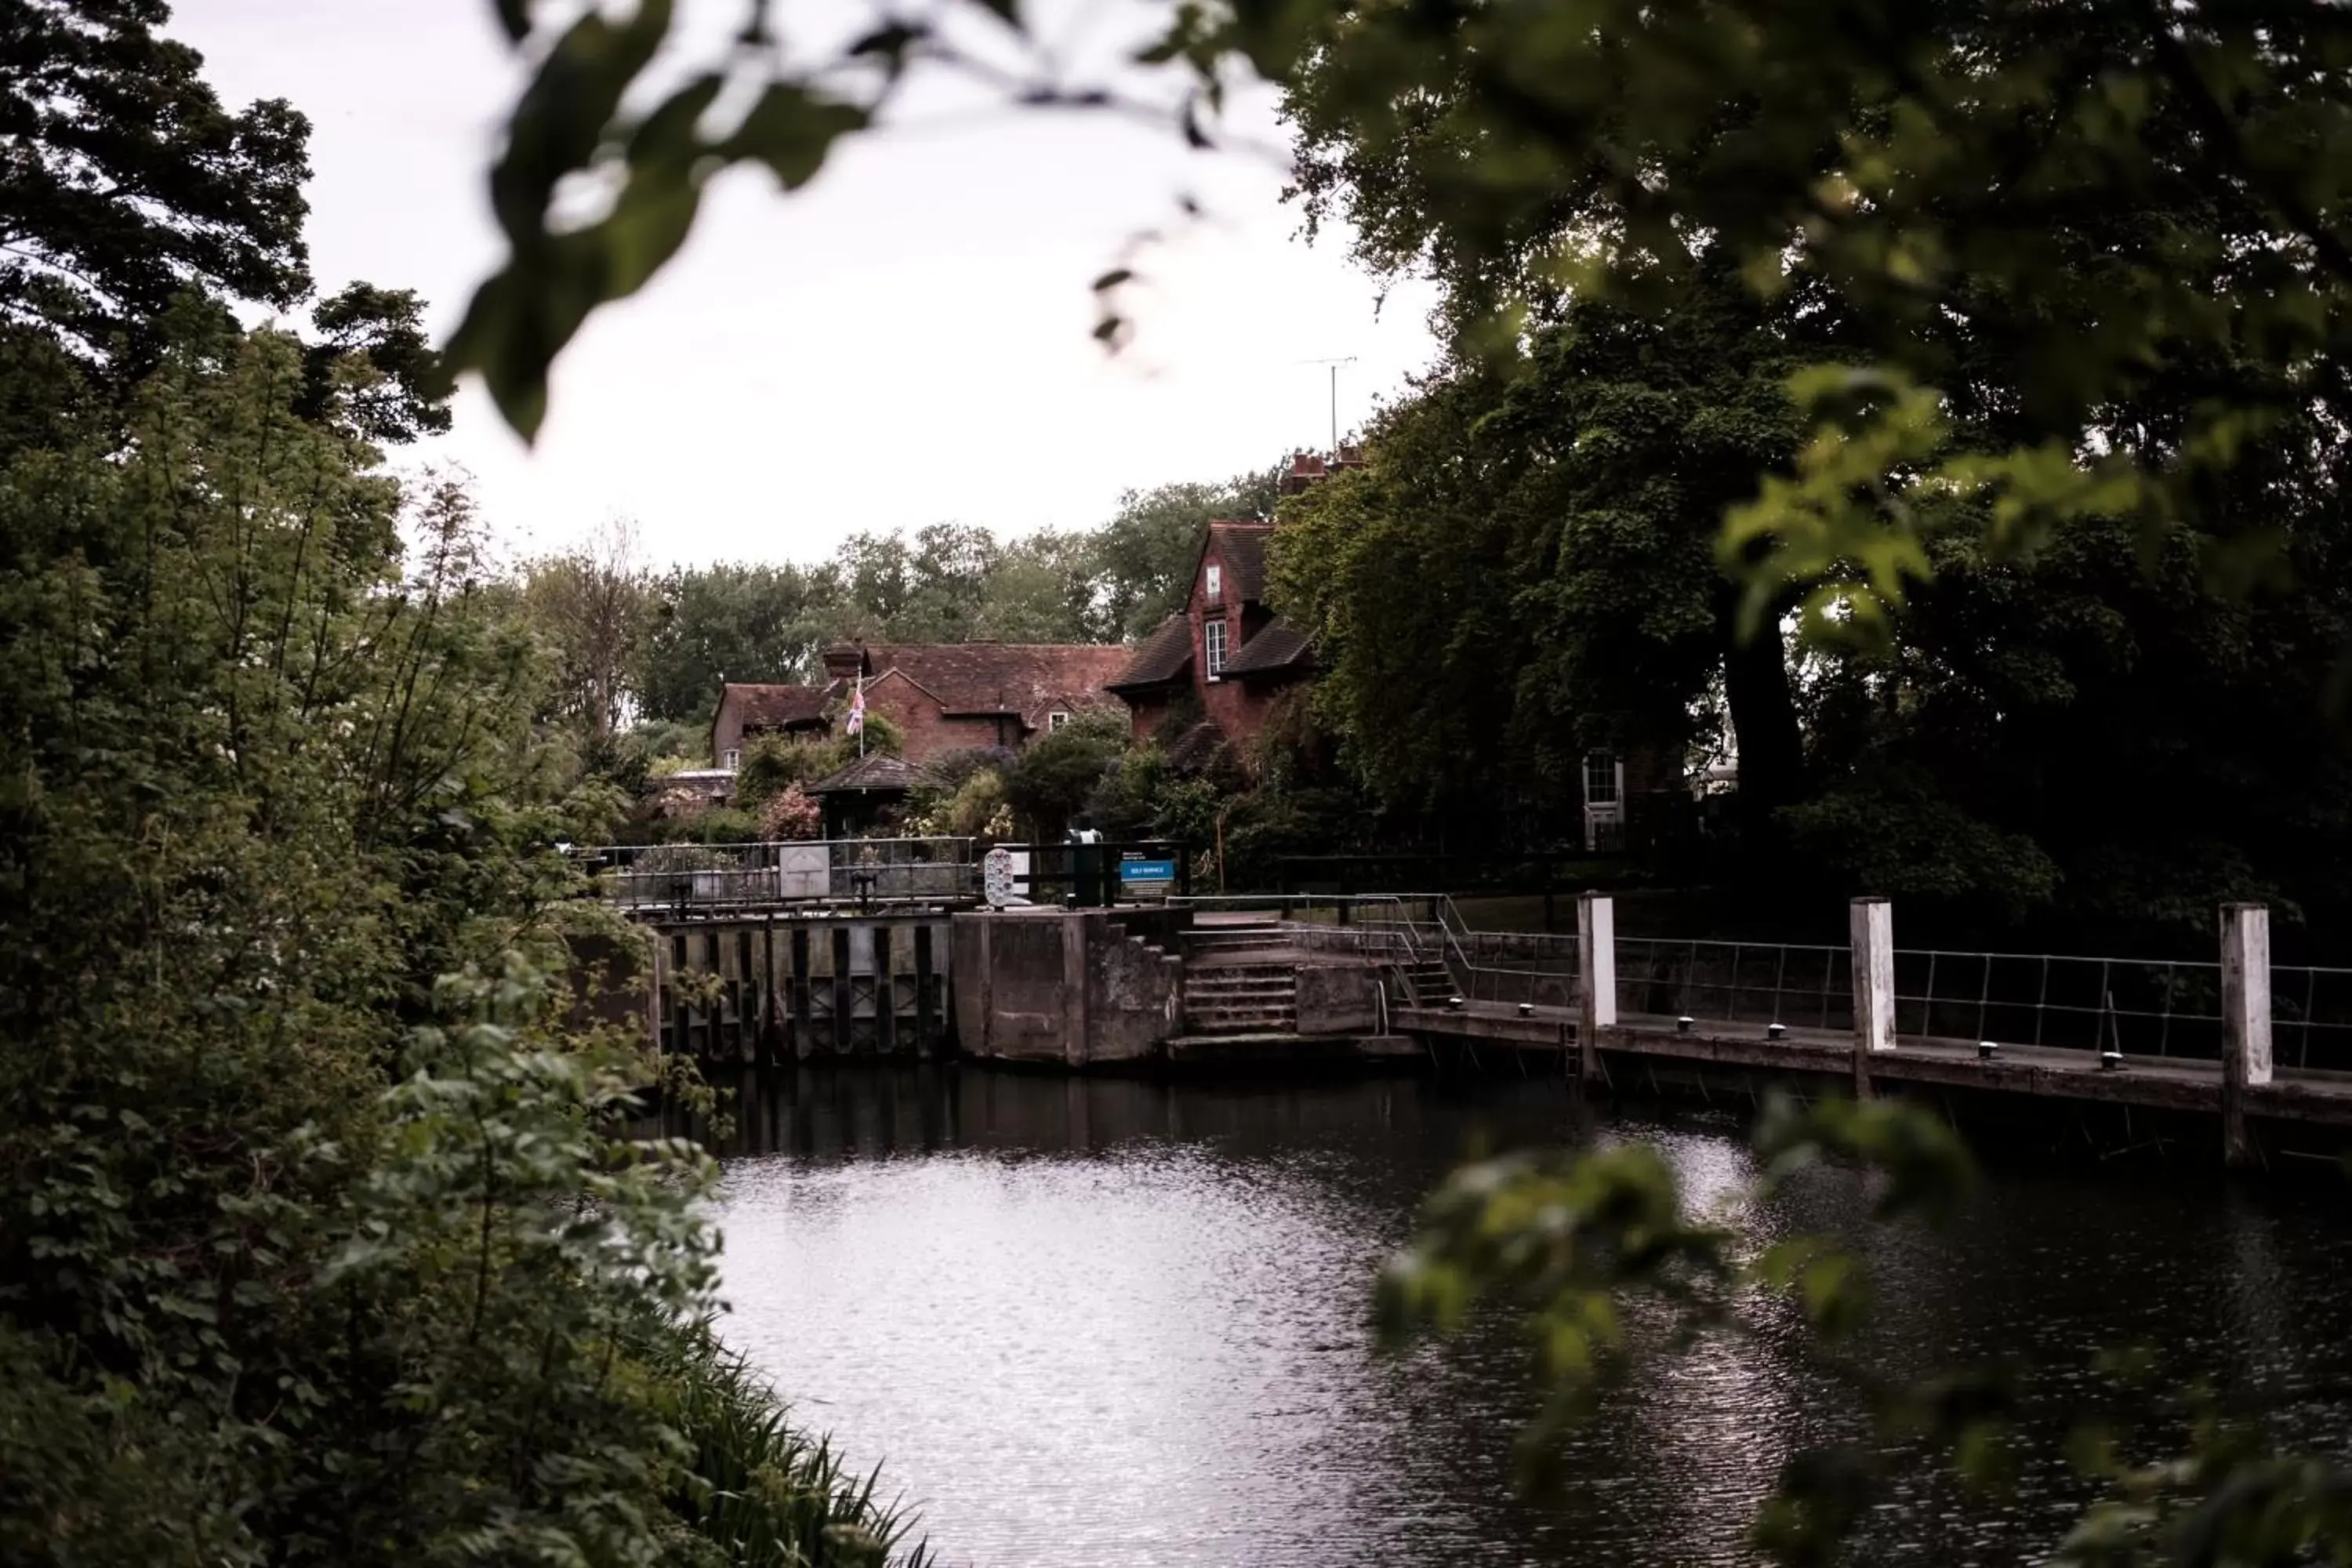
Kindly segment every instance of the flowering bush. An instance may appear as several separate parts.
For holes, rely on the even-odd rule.
[[[761,837],[765,841],[805,840],[819,837],[822,817],[820,804],[795,781],[768,799],[760,811]]]

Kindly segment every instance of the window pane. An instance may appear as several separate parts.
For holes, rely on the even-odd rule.
[[[1613,752],[1596,750],[1588,753],[1585,763],[1585,797],[1588,805],[1613,805],[1618,799],[1616,760]]]

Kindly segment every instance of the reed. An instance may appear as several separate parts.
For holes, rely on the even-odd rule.
[[[690,1452],[669,1502],[682,1522],[718,1549],[720,1560],[738,1568],[932,1568],[936,1561],[926,1542],[908,1542],[917,1520],[898,1500],[878,1498],[879,1468],[855,1472],[826,1436],[814,1436],[789,1421],[783,1402],[742,1356],[721,1342],[706,1321],[660,1337],[651,1360],[676,1392],[675,1424]]]

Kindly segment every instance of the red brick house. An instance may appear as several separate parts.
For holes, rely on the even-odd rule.
[[[1134,737],[1139,741],[1156,731],[1189,692],[1227,741],[1247,741],[1263,729],[1269,709],[1284,689],[1314,674],[1313,650],[1305,634],[1280,619],[1265,602],[1266,548],[1276,524],[1258,521],[1212,521],[1198,560],[1185,609],[1163,621],[1109,686],[1129,707]],[[1297,494],[1330,473],[1362,464],[1361,448],[1343,446],[1333,458],[1303,452],[1294,454],[1278,487],[1283,494]]]
[[[1283,689],[1313,673],[1312,649],[1306,637],[1279,618],[1264,602],[1266,545],[1276,525],[1258,521],[1218,521],[1209,524],[1186,607],[1163,622],[1107,685],[1129,705],[1133,733],[1139,741],[1153,732],[1189,693],[1228,741],[1246,741],[1263,728],[1268,710]]]
[[[854,686],[862,684],[867,710],[886,716],[905,737],[904,756],[917,764],[964,749],[997,746],[1017,748],[1033,736],[1058,728],[1078,711],[1107,703],[1106,686],[1129,663],[1130,650],[1116,645],[1027,645],[978,641],[961,644],[843,644],[825,650],[825,681],[815,685],[725,685],[712,727],[713,762],[719,767],[736,766],[747,741],[762,733],[803,734],[814,739],[833,732]]]

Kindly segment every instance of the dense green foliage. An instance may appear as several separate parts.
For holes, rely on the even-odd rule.
[[[719,1363],[675,1337],[709,1310],[715,1240],[698,1205],[709,1165],[692,1148],[624,1136],[652,1068],[633,1031],[587,1029],[571,1017],[570,943],[601,928],[555,843],[608,832],[617,802],[609,788],[580,785],[532,721],[549,681],[534,639],[484,582],[470,510],[446,486],[404,496],[367,447],[292,409],[305,360],[291,339],[230,335],[168,353],[115,426],[0,460],[0,1352],[12,1388],[0,1421],[0,1543],[10,1562],[748,1562],[709,1531],[693,1434],[717,1417],[681,1405]],[[844,1563],[878,1561],[884,1518],[830,1463],[784,1462],[758,1528]],[[403,515],[420,547],[404,565]]]
[[[5,180],[0,178],[0,320],[17,344],[29,338],[58,344],[120,393],[155,364],[176,321],[197,331],[216,329],[239,301],[289,313],[312,295],[305,240],[308,120],[282,100],[230,113],[200,75],[201,57],[156,31],[169,17],[163,0],[11,0],[0,8],[0,131],[8,137]],[[402,440],[448,429],[445,377],[421,327],[421,303],[413,293],[354,283],[314,308],[319,340],[304,350],[304,373],[287,391],[307,418],[332,410],[370,440]]]
[[[1727,8],[1750,22],[1757,79],[1709,125],[1674,100],[1733,61],[1715,33],[1670,70],[1661,53],[1702,11],[1627,15],[1606,46],[1564,36],[1555,72],[1522,84],[1495,52],[1525,44],[1531,19],[1492,8],[1425,55],[1391,58],[1369,42],[1395,15],[1370,11],[1312,55],[1289,94],[1309,215],[1349,219],[1370,265],[1435,273],[1462,350],[1371,432],[1372,468],[1302,502],[1280,566],[1288,604],[1323,636],[1329,710],[1363,772],[1389,799],[1427,798],[1499,776],[1535,798],[1568,784],[1583,745],[1646,746],[1678,761],[1735,744],[1747,840],[1775,883],[1896,895],[1917,911],[2136,944],[2202,933],[2217,900],[2254,897],[2319,921],[2351,910],[2352,776],[2326,717],[2351,637],[2340,395],[2304,329],[2264,321],[2269,289],[2333,289],[2294,238],[2298,225],[2202,136],[2198,73],[2284,69],[2308,37],[2241,57],[2240,21],[2208,18],[2144,46],[2120,16],[2095,40],[2081,31],[2098,6],[1914,11],[1801,59],[1811,22]],[[1955,61],[1980,43],[2003,62],[1997,93],[1962,94]],[[1602,127],[1650,171],[1634,184],[1567,131]],[[1988,204],[1972,139],[2005,135],[2007,195]],[[1379,569],[1399,556],[1432,562],[1436,603],[1423,602]],[[1885,52],[1914,73],[1820,77],[1828,61]],[[2267,230],[2280,248],[2213,271],[2200,261]],[[1368,108],[1367,87],[1402,72],[1426,89]],[[1816,150],[1799,191],[1779,186],[1800,136]],[[1507,309],[1525,331],[1499,342],[1482,330]],[[1477,155],[1512,136],[1529,147],[1517,161]],[[2181,311],[2150,339],[2146,311]],[[1774,634],[1801,612],[1801,645]]]
[[[635,970],[637,938],[600,911],[560,844],[608,835],[623,804],[548,720],[586,688],[482,561],[481,530],[460,485],[396,479],[375,445],[437,424],[414,297],[357,287],[318,309],[319,341],[239,330],[227,306],[300,300],[304,121],[282,104],[223,114],[152,0],[0,5],[9,128],[0,485],[0,1558],[13,1563],[881,1563],[905,1526],[708,1336],[717,1241],[701,1204],[712,1168],[694,1147],[628,1136],[662,1070],[607,985]]]

